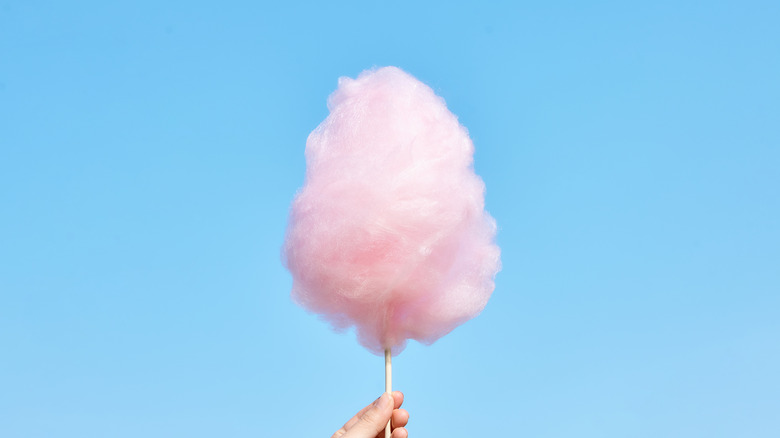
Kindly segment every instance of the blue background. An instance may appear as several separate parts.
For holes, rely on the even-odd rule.
[[[339,76],[353,76],[371,66],[398,65],[433,87],[470,131],[476,146],[475,168],[487,184],[487,208],[498,220],[504,267],[487,310],[429,348],[414,343],[394,361],[396,387],[406,392],[410,437],[780,437],[780,3],[775,1],[543,2],[156,2],[0,1],[0,6],[0,435],[4,437],[326,437],[383,390],[383,360],[359,348],[352,334],[336,334],[289,300],[290,279],[279,260],[289,202],[303,181],[305,137],[327,114],[325,103]]]

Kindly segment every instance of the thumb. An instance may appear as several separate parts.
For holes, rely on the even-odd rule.
[[[393,397],[388,393],[383,393],[373,404],[360,418],[343,438],[374,438],[380,431],[384,430],[392,414],[394,403]]]

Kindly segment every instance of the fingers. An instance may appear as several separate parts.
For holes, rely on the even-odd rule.
[[[403,427],[407,425],[409,418],[409,413],[404,409],[398,409],[393,411],[392,416],[392,427],[395,428]]]
[[[404,400],[404,394],[400,391],[393,391],[392,394],[394,401],[394,409],[399,409],[402,404]]]
[[[394,429],[391,435],[391,438],[408,438],[408,433],[405,428],[401,427]]]
[[[363,438],[363,436],[374,436],[372,435],[363,435],[364,431],[370,433],[371,428],[362,426],[358,431],[351,431],[358,424],[364,425],[367,420],[366,415],[370,417],[374,415],[368,413],[376,409],[382,398],[381,397],[375,401],[362,409],[353,417],[338,431],[331,438]],[[403,409],[399,409],[404,400],[404,394],[399,391],[392,392],[393,409],[391,414],[393,431],[391,438],[408,438],[408,433],[403,427],[408,423],[409,415],[407,411]],[[384,437],[384,430],[387,420],[381,423],[380,431],[375,432],[376,436]],[[382,397],[386,397],[385,393]]]
[[[366,408],[354,424],[350,425],[351,420],[346,424],[344,428],[347,432],[342,436],[345,438],[368,438],[373,437],[385,428],[385,426],[392,416],[394,406],[397,402],[394,396],[385,393],[371,405]]]
[[[340,437],[353,426],[357,423],[363,414],[373,406],[376,401],[368,405],[362,409],[346,423],[344,425],[333,437],[334,438]],[[403,393],[399,391],[394,391],[392,394],[394,402],[394,409],[398,409],[401,405],[403,403],[404,397]]]
[[[395,409],[392,414],[392,425],[393,431],[390,438],[408,438],[408,432],[405,428],[408,422],[409,418],[409,413],[404,409]]]
[[[358,422],[362,415],[374,405],[378,400],[377,400],[364,407],[342,426],[342,428],[337,431],[331,438],[339,438],[343,437],[346,432],[353,426]]]
[[[376,401],[363,408],[348,421],[344,425],[341,430],[342,434],[344,433],[356,424],[365,412],[371,408]]]

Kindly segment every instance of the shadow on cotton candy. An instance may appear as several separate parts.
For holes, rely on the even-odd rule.
[[[292,203],[282,259],[293,276],[292,299],[303,307],[322,316],[337,329],[355,328],[359,342],[377,355],[389,347],[395,355],[403,350],[409,338],[429,345],[482,311],[494,288],[494,277],[500,269],[500,251],[495,242],[495,220],[484,210],[484,183],[473,171],[473,145],[466,130],[429,87],[394,66],[362,72],[357,79],[340,78],[338,89],[328,98],[329,116],[308,136],[305,153],[307,165],[305,183]]]

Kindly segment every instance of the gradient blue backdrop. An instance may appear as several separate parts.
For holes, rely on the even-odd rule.
[[[181,2],[0,1],[0,434],[3,438],[178,437],[329,437],[350,415],[383,391],[382,360],[359,347],[351,334],[337,334],[289,301],[290,278],[279,261],[288,205],[303,179],[305,137],[327,114],[325,102],[340,75],[354,76],[370,66],[398,65],[432,86],[470,131],[476,146],[476,170],[487,183],[487,207],[498,221],[504,265],[493,297],[483,314],[428,348],[413,343],[395,362],[395,385],[407,393],[410,437],[780,437],[780,5],[777,1],[543,2]]]

